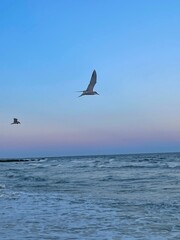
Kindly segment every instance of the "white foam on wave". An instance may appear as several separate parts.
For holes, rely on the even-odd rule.
[[[180,163],[176,162],[170,162],[166,164],[168,165],[167,166],[170,168],[178,168],[179,167],[180,169]]]

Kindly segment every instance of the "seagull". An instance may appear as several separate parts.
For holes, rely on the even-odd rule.
[[[12,119],[14,120],[14,122],[10,124],[20,124],[20,123],[17,118]]]
[[[96,82],[97,78],[97,75],[95,69],[92,74],[90,82],[86,90],[80,92],[82,92],[82,93],[79,97],[86,95],[100,95],[95,91],[93,91],[93,89],[97,81]]]

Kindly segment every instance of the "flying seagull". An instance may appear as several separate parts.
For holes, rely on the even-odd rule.
[[[97,81],[97,75],[95,69],[92,74],[90,82],[86,90],[80,92],[82,92],[82,93],[79,97],[86,95],[100,95],[95,91],[93,91],[93,89]]]
[[[12,119],[14,120],[14,122],[10,124],[20,124],[20,123],[17,118]]]

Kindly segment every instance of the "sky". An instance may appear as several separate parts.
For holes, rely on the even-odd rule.
[[[7,0],[0,2],[0,140],[0,158],[7,158],[79,155],[164,152],[180,152],[180,16],[179,12],[180,6],[180,0],[85,0]],[[95,89],[100,95],[79,97],[78,91],[86,89],[94,68],[97,72],[97,82]],[[18,125],[10,125],[15,116],[22,123]]]

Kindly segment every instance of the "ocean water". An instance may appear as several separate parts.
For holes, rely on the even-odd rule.
[[[180,153],[173,154],[151,154],[129,155],[94,156],[45,158],[41,159],[11,159],[0,162],[0,239],[5,240],[25,239],[36,240],[54,240],[58,239],[62,240],[66,239],[75,240],[106,240],[110,239],[117,240],[180,240]]]

